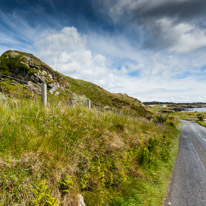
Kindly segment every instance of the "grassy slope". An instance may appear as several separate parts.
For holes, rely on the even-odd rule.
[[[117,94],[111,93],[107,91],[96,85],[86,81],[80,80],[75,79],[70,77],[66,77],[68,81],[71,86],[71,91],[75,93],[80,95],[84,95],[93,101],[95,105],[100,107],[102,108],[106,106],[108,106],[117,111],[121,109],[124,114],[128,114],[136,116],[142,116],[148,118],[149,118],[153,115],[149,111],[145,109],[145,108],[140,101],[125,94]]]
[[[141,116],[147,118],[151,118],[152,114],[142,106],[142,103],[136,99],[130,97],[125,94],[114,94],[107,91],[96,85],[89,82],[74,79],[70,77],[67,77],[53,70],[47,65],[37,58],[31,54],[26,53],[17,51],[8,51],[3,53],[0,59],[0,74],[4,74],[12,76],[16,76],[20,73],[22,74],[24,73],[30,75],[34,72],[36,72],[36,70],[25,65],[24,59],[27,59],[27,57],[32,58],[32,64],[38,66],[54,73],[56,78],[61,80],[61,82],[68,82],[71,86],[71,91],[79,95],[84,95],[88,98],[91,99],[94,105],[102,109],[106,106],[108,106],[113,110],[117,112],[121,109],[124,114],[129,114],[135,116]],[[31,98],[33,94],[22,86],[22,85],[16,82],[15,83],[8,79],[5,81],[0,81],[0,91],[8,93],[12,96],[19,97],[23,97],[27,96]],[[70,94],[65,94],[57,99],[59,100],[62,98],[70,98]],[[14,57],[13,57],[15,53],[20,54]],[[35,98],[38,95],[34,95]],[[23,80],[25,78],[21,77]]]
[[[64,205],[75,205],[76,197],[79,192],[84,196],[86,205],[131,205],[162,205],[176,156],[178,141],[178,131],[175,127],[176,123],[175,120],[168,120],[163,124],[155,123],[141,119],[116,114],[112,112],[102,112],[81,107],[71,108],[64,104],[54,105],[50,104],[48,108],[42,108],[38,101],[24,100],[14,100],[10,99],[5,102],[0,102],[0,178],[0,205],[57,205],[61,202]]]

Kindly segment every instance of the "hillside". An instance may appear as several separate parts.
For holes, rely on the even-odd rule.
[[[114,111],[118,111],[122,109],[123,113],[137,116],[142,116],[147,118],[151,118],[151,113],[147,110],[145,108],[142,103],[138,100],[134,98],[130,97],[126,94],[122,94],[118,93],[114,94],[109,92],[94,84],[81,80],[77,80],[70,77],[66,77],[68,81],[71,86],[71,91],[75,93],[80,95],[84,95],[90,99],[91,99],[94,104],[98,107],[103,108],[107,106],[111,107]]]
[[[147,118],[151,118],[151,113],[145,109],[143,105],[140,101],[125,94],[114,94],[109,92],[94,84],[88,82],[67,77],[55,71],[47,65],[37,58],[31,54],[26,53],[17,51],[7,51],[1,55],[0,60],[0,91],[5,93],[10,96],[17,97],[22,96],[31,98],[34,97],[39,97],[35,94],[40,94],[40,85],[42,82],[46,82],[48,86],[49,96],[53,102],[55,96],[58,101],[63,100],[72,103],[72,99],[78,99],[78,96],[83,96],[91,100],[94,106],[100,109],[104,109],[106,107],[117,112],[122,111],[122,113],[137,116],[142,116]]]
[[[116,206],[149,205],[163,205],[176,157],[178,147],[180,123],[178,118],[165,116],[150,112],[137,100],[124,94],[111,94],[98,86],[88,82],[67,77],[54,71],[47,65],[32,55],[16,51],[7,51],[0,57],[0,106],[0,205],[9,206],[17,205],[34,206],[85,206],[100,206],[109,205]],[[40,101],[40,86],[42,82],[46,82],[48,86],[48,104],[45,108]],[[92,99],[93,107],[90,109],[84,104],[88,99]]]

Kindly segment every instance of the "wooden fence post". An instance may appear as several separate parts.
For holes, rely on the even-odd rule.
[[[91,109],[91,101],[92,100],[88,99],[88,108]]]
[[[46,106],[47,104],[47,84],[46,83],[42,83],[41,86],[41,97],[43,105]]]

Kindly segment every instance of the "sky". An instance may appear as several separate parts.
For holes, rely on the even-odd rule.
[[[118,93],[125,93],[142,101],[200,102],[206,102],[206,0],[200,0],[0,0],[0,55],[7,50],[17,50],[32,53],[54,69],[68,76],[92,82],[111,92]]]

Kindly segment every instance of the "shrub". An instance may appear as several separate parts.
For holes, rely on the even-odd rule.
[[[158,114],[160,115],[155,116],[154,121],[156,123],[162,123],[166,122],[166,121],[168,117],[168,115]]]
[[[199,121],[203,121],[204,119],[204,114],[200,113],[199,113],[196,115]]]

